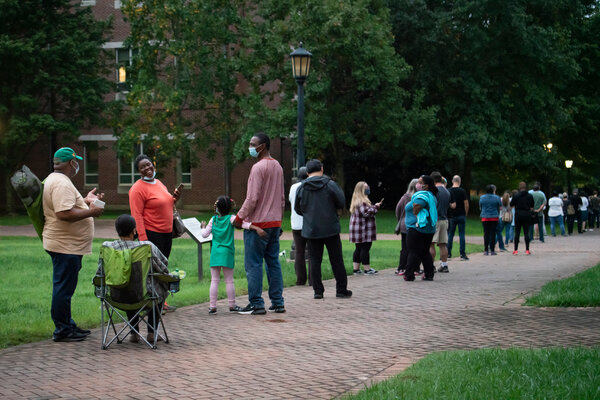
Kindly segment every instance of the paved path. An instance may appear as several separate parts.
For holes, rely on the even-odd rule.
[[[546,244],[532,244],[532,256],[501,254],[493,258],[474,253],[468,262],[450,262],[450,274],[437,274],[434,282],[405,282],[390,270],[381,271],[377,276],[349,277],[349,287],[356,295],[350,299],[336,299],[333,280],[326,282],[325,299],[314,301],[310,287],[292,287],[284,290],[287,313],[261,316],[229,315],[225,300],[218,301],[219,313],[215,316],[207,316],[207,303],[185,307],[165,316],[171,343],[160,343],[158,350],[127,342],[100,351],[100,334],[97,328],[88,340],[78,343],[55,343],[49,340],[0,350],[0,398],[50,399],[57,398],[224,399],[327,399],[336,397],[397,373],[424,355],[440,350],[500,347],[585,346],[600,345],[600,308],[547,309],[521,306],[524,296],[550,280],[568,276],[600,262],[600,231],[566,238],[549,238]],[[239,304],[246,305],[246,297],[239,297]]]

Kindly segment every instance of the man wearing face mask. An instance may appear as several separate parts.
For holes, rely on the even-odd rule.
[[[93,218],[102,214],[103,208],[96,207],[93,203],[96,199],[101,200],[104,195],[100,194],[96,195],[96,188],[89,192],[85,198],[78,192],[71,180],[79,171],[79,165],[78,160],[83,160],[70,147],[63,147],[56,151],[53,158],[54,170],[45,180],[43,191],[43,206],[45,221],[43,232],[43,247],[51,257],[53,265],[53,286],[51,312],[51,316],[55,325],[53,340],[57,342],[80,341],[86,338],[90,331],[79,328],[71,317],[71,299],[76,288],[83,255],[91,253],[94,228]]]
[[[269,286],[268,292],[271,303],[270,312],[281,313],[285,312],[283,295],[283,279],[279,257],[281,224],[285,205],[283,170],[278,161],[270,156],[270,139],[265,133],[258,133],[250,139],[249,150],[250,156],[259,160],[252,166],[248,180],[246,198],[233,223],[237,227],[241,227],[243,221],[247,221],[260,228],[266,233],[266,237],[260,237],[256,231],[250,230],[244,230],[244,241],[245,253],[244,264],[247,276],[249,304],[239,314],[262,315],[266,314],[262,291],[263,274],[262,270],[264,261],[267,271],[267,278]]]

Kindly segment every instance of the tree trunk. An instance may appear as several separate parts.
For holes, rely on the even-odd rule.
[[[466,192],[469,202],[469,210],[473,210],[473,204],[471,204],[471,196],[470,194],[472,182],[472,173],[473,165],[472,160],[469,156],[465,156],[464,161],[464,168],[463,173],[461,177],[462,182],[462,186]]]

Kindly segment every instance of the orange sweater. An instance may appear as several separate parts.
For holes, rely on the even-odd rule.
[[[157,179],[152,184],[140,179],[129,189],[129,201],[132,216],[135,218],[139,240],[147,240],[146,229],[156,232],[163,233],[168,233],[172,232],[174,199],[162,182]]]

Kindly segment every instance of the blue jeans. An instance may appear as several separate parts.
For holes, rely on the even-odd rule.
[[[539,215],[538,214],[537,226],[538,224],[539,238],[540,242],[544,242],[544,227],[543,216]],[[530,240],[532,240],[534,236],[534,225],[536,224],[531,224],[529,228],[529,232]]]
[[[449,218],[448,241],[447,246],[449,256],[451,255],[453,243],[454,234],[457,226],[458,226],[458,230],[460,246],[460,256],[466,256],[465,247],[465,234],[466,216],[457,216],[455,217]]]
[[[78,274],[82,266],[82,255],[64,254],[47,251],[51,257],[53,265],[53,285],[51,309],[51,316],[55,326],[54,336],[58,337],[67,335],[73,331],[77,326],[71,316],[71,299],[75,291],[78,281]]]
[[[510,240],[513,240],[514,238],[514,225],[511,224],[513,223],[505,223],[505,245],[508,245]]]
[[[551,231],[552,236],[555,236],[555,225],[559,225],[561,230],[561,234],[564,236],[565,234],[564,219],[562,215],[557,215],[559,216],[552,216],[550,217]]]
[[[505,225],[510,225],[510,223],[505,223],[500,217],[496,230],[496,240],[498,244],[500,250],[506,250],[504,244],[503,238],[502,235],[504,228]]]
[[[264,301],[262,297],[262,293],[263,275],[262,271],[263,265],[263,258],[266,265],[266,269],[267,279],[269,287],[268,292],[272,305],[279,306],[284,306],[284,300],[282,296],[283,290],[283,279],[281,267],[279,260],[280,241],[279,243],[280,227],[263,229],[267,234],[267,238],[262,238],[254,231],[248,230],[244,230],[244,242],[245,250],[244,263],[248,284],[248,295],[250,304],[258,308],[264,308]]]

